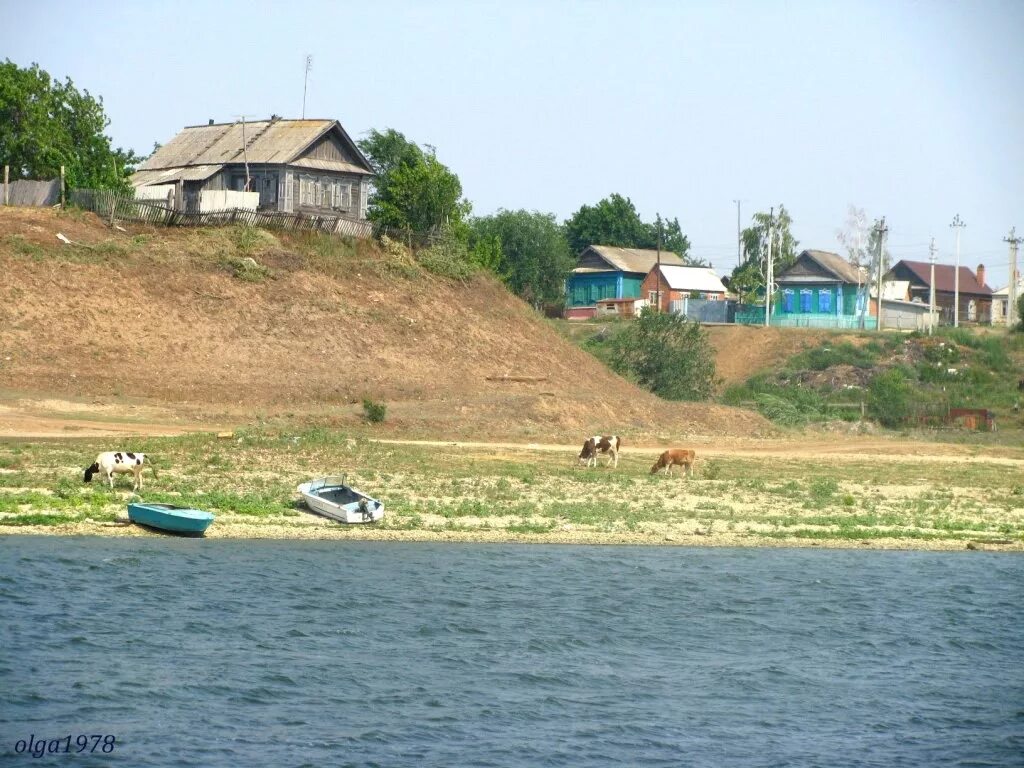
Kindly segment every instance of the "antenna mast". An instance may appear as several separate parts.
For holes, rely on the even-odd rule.
[[[308,75],[312,67],[312,55],[307,55],[305,59],[304,91],[303,94],[302,119],[305,119],[306,101],[308,79]]]

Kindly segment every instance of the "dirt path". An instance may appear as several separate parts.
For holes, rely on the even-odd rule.
[[[1024,457],[972,452],[983,450],[1004,453],[1013,449],[996,448],[988,449],[966,449],[962,446],[872,439],[846,442],[836,440],[818,441],[795,441],[763,439],[744,441],[729,441],[705,442],[693,439],[687,446],[697,449],[699,457],[735,457],[824,458],[842,461],[867,461],[883,457],[898,457],[906,462],[983,463],[1017,467],[1024,467]],[[523,451],[579,452],[579,446],[562,444],[495,442],[438,441],[391,439],[374,439],[378,443],[462,448],[467,449]],[[666,446],[640,446],[625,446],[622,452],[652,456],[660,454]]]

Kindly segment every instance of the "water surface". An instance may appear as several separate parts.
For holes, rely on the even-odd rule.
[[[226,766],[791,766],[1024,766],[1024,559],[1012,554],[480,545],[29,537],[0,537],[0,762],[40,765]],[[19,740],[75,737],[82,733],[116,736],[111,755],[15,755]]]

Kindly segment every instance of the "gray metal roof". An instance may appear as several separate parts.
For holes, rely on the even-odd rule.
[[[592,245],[586,250],[592,250],[613,267],[624,272],[647,273],[658,263],[658,252],[655,250],[628,248],[600,245]],[[660,262],[665,265],[685,266],[684,262],[677,254],[667,251],[660,251]]]
[[[130,180],[132,185],[136,187],[154,185],[190,180],[205,180],[220,170],[224,166],[218,165],[199,165],[193,166],[153,170],[140,170],[133,174]]]
[[[288,163],[294,160],[321,136],[336,128],[341,138],[363,165],[353,172],[373,174],[369,163],[336,120],[293,120],[275,119],[244,123],[246,149],[243,153],[243,123],[203,125],[186,127],[167,143],[162,146],[139,167],[140,171],[208,165],[219,166],[247,161],[251,164]]]
[[[712,268],[704,267],[686,267],[674,265],[667,265],[663,263],[661,267],[661,272],[671,290],[690,291],[701,291],[707,293],[725,293],[726,289]]]

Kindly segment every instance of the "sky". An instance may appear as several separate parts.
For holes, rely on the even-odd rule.
[[[864,209],[871,220],[885,215],[892,258],[927,260],[932,236],[940,264],[955,261],[954,215],[961,215],[960,263],[985,266],[992,289],[1007,284],[1010,226],[1024,235],[1024,3],[1019,0],[846,2],[533,2],[208,2],[77,2],[0,0],[0,55],[24,67],[32,63],[103,98],[113,144],[147,154],[183,127],[208,121],[302,116],[305,57],[312,56],[306,96],[306,117],[336,118],[357,141],[371,129],[395,128],[417,143],[436,146],[438,158],[458,174],[476,215],[521,208],[553,213],[561,220],[615,192],[631,198],[644,220],[678,217],[693,251],[724,274],[736,265],[737,199],[746,227],[752,214],[784,203],[800,246],[842,252],[836,234],[845,224],[850,204]]]

